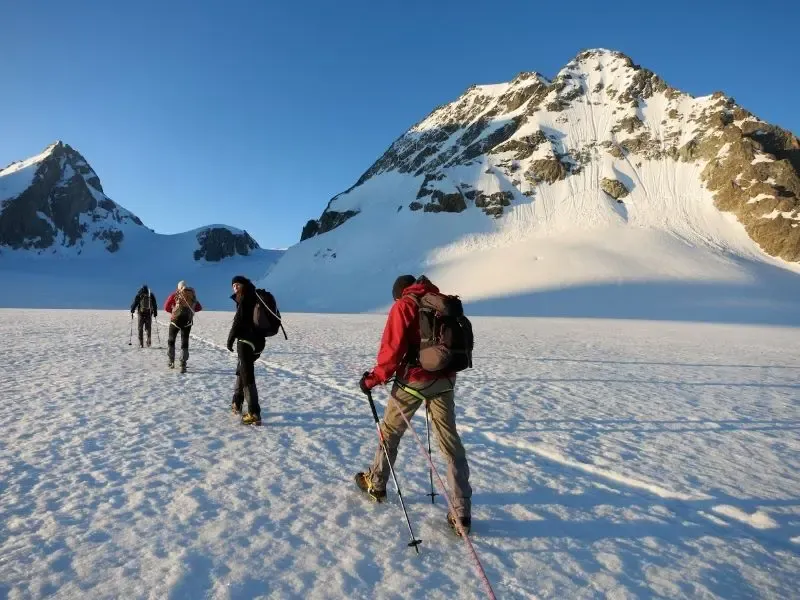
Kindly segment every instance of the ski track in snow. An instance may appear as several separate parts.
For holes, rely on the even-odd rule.
[[[0,391],[0,598],[482,598],[485,594],[461,543],[446,528],[444,503],[429,504],[427,466],[409,437],[401,444],[398,473],[416,535],[423,540],[420,557],[406,547],[408,533],[393,488],[387,505],[370,504],[355,491],[351,475],[367,465],[376,446],[374,423],[356,384],[361,371],[372,365],[384,319],[376,315],[285,315],[290,341],[272,337],[257,369],[264,427],[246,429],[228,412],[236,357],[223,349],[232,313],[199,313],[186,376],[166,369],[166,350],[128,346],[129,322],[126,311],[0,311]],[[800,341],[792,328],[614,320],[476,318],[476,368],[460,377],[457,387],[458,420],[470,461],[474,491],[474,543],[498,598],[789,598],[796,593],[800,568]],[[418,433],[425,435],[422,413],[413,420]]]

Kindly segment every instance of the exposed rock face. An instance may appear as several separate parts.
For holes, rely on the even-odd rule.
[[[144,226],[138,217],[116,204],[104,194],[99,178],[82,156],[67,144],[59,142],[50,146],[39,156],[20,163],[13,163],[0,172],[0,245],[16,249],[43,250],[56,245],[81,248],[90,241],[99,240],[109,252],[117,252],[124,238],[123,225]]]
[[[623,198],[629,194],[629,190],[619,181],[614,179],[604,178],[601,181],[601,187],[603,191],[616,200],[621,201],[620,198]]]
[[[304,227],[301,236],[301,241],[322,233],[332,230],[345,222],[349,219],[358,214],[358,211],[345,211],[341,212],[330,210],[326,210],[322,215],[319,220],[309,220]]]
[[[481,193],[476,193],[474,198],[475,206],[481,208],[485,214],[495,217],[502,216],[504,207],[511,205],[513,198],[513,193],[508,190],[503,192],[498,192],[488,195]]]
[[[331,200],[321,218],[306,225],[301,240],[329,231],[356,215],[365,206],[349,201],[346,211],[338,207],[356,188],[387,173],[400,174],[420,180],[416,195],[399,200],[413,211],[458,213],[476,206],[494,219],[504,216],[514,197],[533,202],[548,185],[585,189],[587,177],[599,203],[605,193],[618,200],[630,194],[648,194],[644,187],[627,190],[620,181],[601,177],[609,166],[638,170],[657,160],[661,169],[686,163],[697,166],[702,185],[712,192],[716,208],[735,214],[752,238],[767,253],[791,261],[800,261],[800,140],[790,132],[761,121],[722,93],[696,98],[675,89],[651,71],[640,67],[624,54],[602,50],[581,52],[550,81],[536,73],[523,73],[507,84],[470,87],[458,100],[438,108],[404,134],[359,178],[354,187]],[[570,181],[579,176],[579,187]]]
[[[257,242],[246,232],[236,233],[225,227],[210,227],[196,234],[199,247],[194,253],[194,261],[204,259],[210,262],[218,262],[226,258],[238,255],[247,256],[251,251],[259,248]]]
[[[526,179],[535,184],[544,182],[552,184],[557,181],[565,179],[568,172],[563,162],[559,158],[554,157],[550,158],[534,160],[525,174]]]
[[[439,190],[435,190],[431,196],[433,201],[423,206],[424,212],[446,212],[457,213],[465,210],[467,206],[463,195],[459,192],[453,193],[445,193]]]

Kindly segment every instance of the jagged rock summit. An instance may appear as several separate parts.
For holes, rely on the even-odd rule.
[[[38,155],[23,161],[15,162],[0,171],[0,245],[13,249],[42,250],[55,246],[74,247],[80,251],[87,243],[97,242],[110,252],[117,252],[124,237],[124,230],[130,227],[143,227],[141,220],[132,213],[121,207],[105,195],[99,178],[82,155],[67,144],[57,141]]]
[[[552,81],[535,72],[520,73],[511,83],[472,86],[454,102],[441,106],[397,139],[351,188],[331,199],[320,218],[308,222],[301,233],[301,241],[334,229],[389,198],[398,211],[459,213],[475,207],[494,219],[507,218],[514,206],[530,205],[541,218],[529,223],[534,229],[583,228],[620,220],[639,226],[655,226],[705,239],[713,238],[698,221],[691,205],[702,203],[708,193],[718,211],[731,212],[765,253],[789,261],[800,261],[800,140],[792,133],[762,121],[720,92],[697,98],[669,86],[662,78],[618,52],[599,49],[582,52],[566,65]],[[388,192],[386,187],[402,188],[402,192]]]

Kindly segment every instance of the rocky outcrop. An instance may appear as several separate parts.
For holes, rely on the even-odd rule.
[[[466,202],[464,197],[460,192],[450,193],[445,193],[439,190],[435,190],[431,195],[432,201],[424,205],[423,210],[426,212],[444,212],[457,213],[462,211],[467,208]]]
[[[127,224],[143,226],[139,218],[116,204],[104,194],[99,178],[82,156],[67,144],[57,142],[46,149],[38,159],[24,166],[18,162],[0,171],[0,178],[30,179],[20,192],[3,200],[0,215],[0,245],[16,249],[42,250],[57,245],[80,248],[89,241],[98,240],[104,243],[106,250],[113,253],[119,249],[124,237],[121,227]]]
[[[332,230],[345,222],[349,219],[358,214],[359,211],[354,211],[350,210],[341,212],[330,210],[326,210],[322,215],[319,220],[309,220],[304,227],[301,236],[301,241],[326,232]]]
[[[209,262],[218,262],[224,259],[238,255],[247,256],[254,250],[259,248],[257,242],[246,232],[235,232],[225,227],[211,227],[200,231],[197,235],[198,248],[194,252],[194,261],[203,259]]]
[[[490,194],[485,194],[479,191],[475,196],[475,206],[481,208],[485,214],[496,218],[502,215],[505,207],[509,206],[514,197],[512,192],[508,191],[503,191]]]
[[[737,112],[732,99],[720,97],[716,105],[699,116],[701,132],[681,155],[682,160],[708,160],[701,175],[708,188],[714,192],[715,203],[722,210],[734,213],[750,235],[767,253],[792,261],[800,261],[800,139],[786,131]],[[737,116],[745,119],[737,124]]]
[[[524,174],[525,178],[534,184],[545,183],[551,184],[566,178],[568,171],[567,166],[557,157],[534,160],[528,169]]]
[[[615,179],[603,178],[600,183],[600,186],[603,191],[617,201],[622,202],[621,198],[626,197],[629,193],[629,191],[624,184]]]

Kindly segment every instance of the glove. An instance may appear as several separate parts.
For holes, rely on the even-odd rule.
[[[157,312],[154,312],[153,314],[154,318],[157,318],[158,315]]]
[[[132,318],[134,314],[134,310],[131,310],[130,312],[131,316]]]
[[[233,342],[232,340],[228,340],[226,347],[229,352],[233,352],[234,350],[233,346]]]
[[[368,394],[372,388],[374,388],[379,382],[376,378],[373,373],[369,372],[364,372],[359,382],[359,386],[361,390],[364,394]]]

